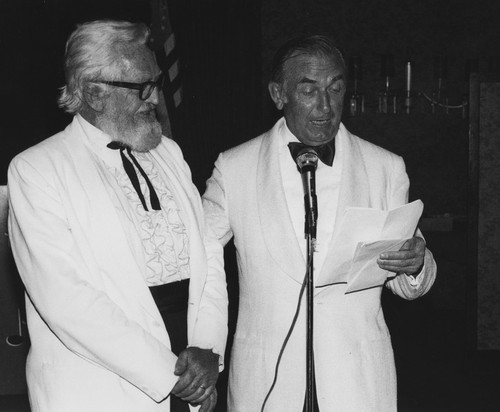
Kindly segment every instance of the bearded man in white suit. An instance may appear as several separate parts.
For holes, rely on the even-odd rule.
[[[227,334],[227,296],[221,246],[205,224],[200,196],[191,179],[191,173],[177,144],[163,135],[155,113],[159,100],[162,74],[148,45],[149,30],[144,24],[105,20],[81,24],[71,35],[66,45],[65,64],[66,83],[59,100],[60,106],[76,116],[66,129],[16,156],[9,166],[8,183],[10,203],[9,229],[14,257],[26,289],[28,327],[32,344],[27,363],[27,379],[32,412],[158,412],[199,410],[205,412],[213,411],[216,401],[215,385],[222,362]]]
[[[282,411],[299,412],[303,410],[306,387],[306,313],[302,309],[284,350],[275,376],[277,362],[295,313],[306,266],[306,242],[304,238],[304,195],[301,178],[287,145],[292,142],[310,145],[319,153],[322,146],[331,158],[319,162],[316,171],[316,191],[318,199],[317,246],[313,276],[327,277],[336,268],[331,264],[336,252],[332,246],[346,208],[352,206],[388,210],[407,204],[409,181],[403,160],[398,156],[349,133],[340,121],[347,80],[344,59],[330,37],[310,36],[292,40],[279,49],[274,60],[269,92],[276,106],[285,115],[267,133],[220,154],[203,197],[206,218],[223,245],[234,236],[239,272],[239,310],[231,357],[228,398],[230,412]],[[389,412],[397,409],[395,364],[390,338],[381,307],[381,286],[347,294],[345,281],[314,290],[314,359],[317,401],[320,412]],[[414,299],[426,293],[434,282],[437,266],[417,229],[415,235],[398,250],[382,253],[376,263],[382,269],[391,273],[385,286],[404,299]]]

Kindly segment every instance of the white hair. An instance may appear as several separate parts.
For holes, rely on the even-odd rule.
[[[81,110],[83,103],[82,95],[84,84],[106,75],[112,76],[114,72],[113,68],[118,64],[116,53],[117,47],[122,44],[146,44],[150,35],[150,30],[145,24],[111,20],[99,20],[80,24],[67,40],[65,52],[64,67],[66,85],[62,87],[58,103],[59,107],[69,113],[74,114]]]

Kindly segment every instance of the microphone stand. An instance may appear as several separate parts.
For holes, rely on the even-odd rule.
[[[314,367],[313,334],[314,330],[313,326],[314,322],[314,280],[313,276],[314,262],[313,257],[315,249],[318,213],[316,192],[315,187],[315,172],[317,165],[318,156],[314,153],[308,153],[303,155],[305,158],[299,160],[300,156],[297,160],[302,177],[304,189],[305,221],[305,233],[307,241],[307,262],[306,285],[307,307],[306,366],[306,394],[304,408],[304,412],[315,412],[319,411],[315,395],[316,391]]]
[[[306,361],[307,377],[306,396],[304,412],[316,412],[318,409],[315,404],[315,397],[316,387],[315,382],[314,363],[313,340],[313,334],[314,330],[313,326],[314,322],[314,314],[313,310],[314,306],[314,297],[313,260],[314,248],[316,239],[312,237],[312,233],[307,233],[307,254],[308,258],[306,287],[307,305],[307,331],[306,352],[307,356]],[[310,214],[306,219],[310,224],[312,220]]]

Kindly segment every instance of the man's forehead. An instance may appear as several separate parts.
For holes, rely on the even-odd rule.
[[[301,82],[307,82],[310,74],[312,76],[316,73],[329,73],[329,77],[335,78],[332,80],[338,80],[344,78],[344,73],[343,66],[339,59],[335,56],[324,55],[318,54],[302,53],[293,55],[285,62],[284,69],[285,78]]]
[[[137,47],[133,48],[127,48],[117,53],[117,59],[115,67],[116,72],[124,74],[143,73],[151,75],[151,74],[155,75],[158,70],[154,54],[146,47]]]

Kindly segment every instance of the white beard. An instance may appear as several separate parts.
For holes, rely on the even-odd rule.
[[[101,118],[98,125],[99,128],[110,135],[112,139],[123,143],[130,147],[133,151],[146,152],[155,148],[160,144],[162,136],[161,126],[156,117],[154,109],[149,111],[136,113],[132,115],[125,115],[122,111],[113,115]]]

